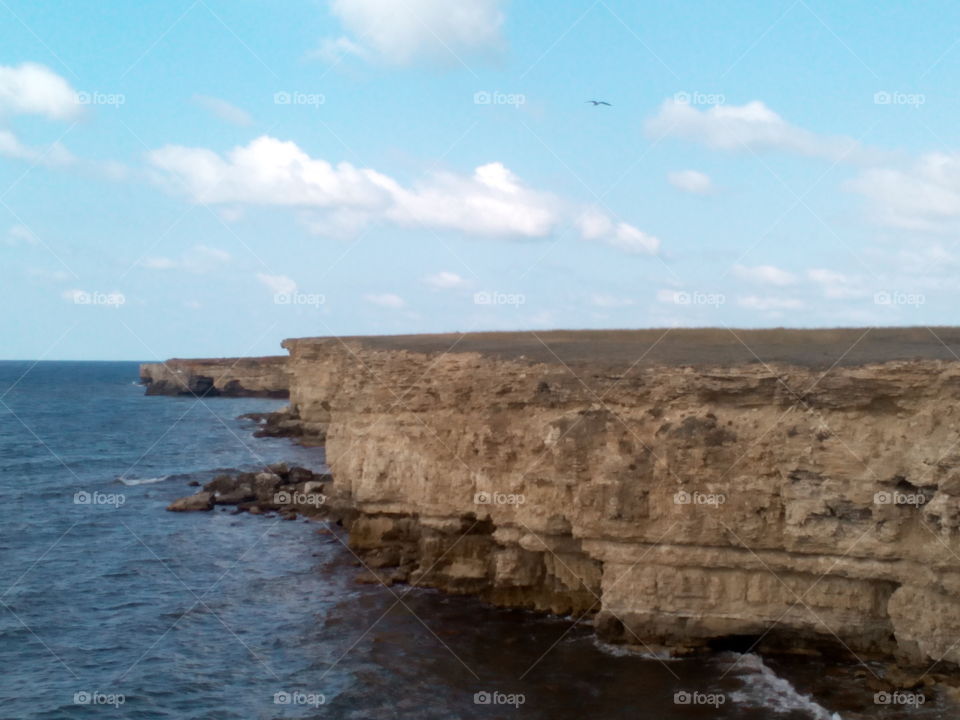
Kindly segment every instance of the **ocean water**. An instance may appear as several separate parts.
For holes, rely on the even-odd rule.
[[[663,661],[598,643],[584,624],[491,607],[472,599],[407,587],[388,588],[355,582],[360,570],[341,533],[327,531],[323,524],[229,513],[165,513],[167,503],[224,469],[250,469],[281,460],[323,470],[323,450],[300,448],[283,439],[256,439],[241,413],[270,410],[283,404],[273,400],[144,397],[135,363],[0,362],[0,711],[0,718],[417,718],[567,718],[821,720],[836,717],[796,688],[825,669],[808,662],[787,680],[754,655],[723,654],[709,659]],[[950,717],[930,702],[918,711],[880,705],[869,717]]]

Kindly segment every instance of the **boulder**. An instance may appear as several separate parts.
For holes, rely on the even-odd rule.
[[[178,499],[171,503],[167,508],[168,511],[180,512],[199,511],[208,511],[212,509],[214,505],[214,497],[212,493],[208,492],[200,492],[196,494]]]

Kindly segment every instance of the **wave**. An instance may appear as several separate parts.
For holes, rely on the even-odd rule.
[[[783,714],[799,711],[807,713],[815,720],[843,720],[839,713],[832,713],[821,706],[810,697],[801,693],[787,680],[779,676],[765,664],[760,656],[754,654],[732,655],[727,656],[737,664],[737,677],[743,684],[743,689],[729,693],[731,701],[754,705],[758,704],[774,713]]]
[[[118,477],[117,480],[127,486],[136,486],[156,483],[165,481],[171,477],[170,475],[164,475],[164,476],[145,478],[134,478]]]
[[[613,644],[602,641],[594,634],[592,638],[594,646],[606,654],[617,657],[633,657],[651,660],[668,661],[681,661],[686,658],[674,655],[669,649],[665,648],[656,650],[652,649],[648,649],[641,646],[629,645]]]

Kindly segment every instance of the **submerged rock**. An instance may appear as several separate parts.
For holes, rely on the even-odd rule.
[[[208,511],[213,509],[214,503],[214,497],[213,493],[203,491],[193,495],[181,498],[174,501],[167,507],[167,511],[179,512],[202,511]]]

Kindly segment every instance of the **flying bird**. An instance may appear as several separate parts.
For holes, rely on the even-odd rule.
[[[594,107],[595,106],[603,105],[608,106],[612,106],[609,102],[603,101],[593,100],[589,100],[585,102],[588,103],[592,103]]]

